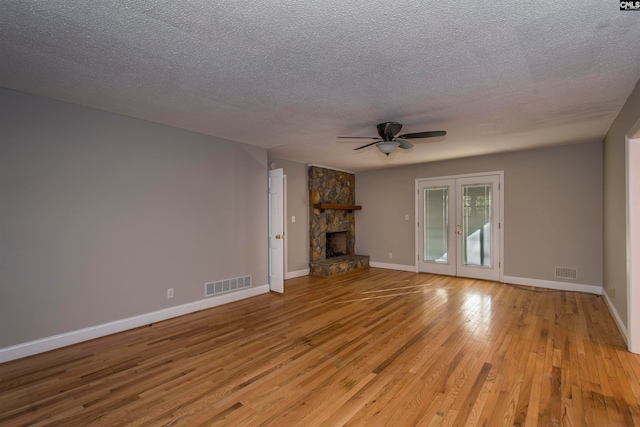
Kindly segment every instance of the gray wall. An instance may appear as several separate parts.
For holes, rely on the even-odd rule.
[[[504,170],[505,223],[504,274],[508,276],[559,281],[554,276],[555,266],[578,268],[578,284],[602,286],[602,143],[587,143],[559,147],[484,156],[358,173],[356,177],[357,201],[364,208],[356,214],[356,253],[372,256],[371,262],[388,263],[415,266],[415,179],[423,178]],[[393,252],[393,259],[388,258],[388,252]],[[409,221],[405,220],[405,214],[409,215]]]
[[[309,227],[308,186],[308,180],[307,167],[305,164],[276,158],[269,157],[269,164],[273,163],[276,168],[283,168],[284,173],[287,177],[287,216],[285,219],[287,226],[286,242],[287,246],[287,272],[295,272],[309,269]],[[295,216],[296,222],[292,223],[292,216]]]
[[[627,327],[627,273],[626,186],[625,170],[626,166],[626,134],[640,118],[640,80],[606,135],[604,142],[603,166],[604,170],[604,287],[621,319]],[[612,289],[616,289],[614,298]]]
[[[0,213],[0,348],[203,299],[204,282],[252,274],[254,286],[267,284],[267,152],[263,149],[0,88],[0,192],[1,196]],[[174,288],[175,298],[167,299],[167,288]]]

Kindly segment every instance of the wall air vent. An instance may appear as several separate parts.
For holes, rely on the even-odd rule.
[[[207,297],[219,294],[226,293],[242,289],[251,287],[251,275],[217,281],[213,282],[205,283],[204,288],[205,297]]]
[[[577,278],[577,269],[575,268],[555,267],[555,277],[558,278],[574,280],[578,279]]]

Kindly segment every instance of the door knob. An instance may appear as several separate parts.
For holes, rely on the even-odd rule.
[[[281,239],[281,235],[276,235],[275,238],[277,239]]]
[[[457,235],[461,235],[462,233],[462,231],[457,231]]]

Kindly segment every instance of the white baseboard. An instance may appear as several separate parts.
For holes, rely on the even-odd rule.
[[[6,362],[70,345],[135,328],[179,316],[237,301],[269,292],[269,284],[259,286],[197,301],[111,322],[36,340],[0,349],[0,363]]]
[[[619,314],[615,308],[607,293],[603,292],[604,299],[607,306],[626,344],[628,345],[628,331],[621,318]]]
[[[599,295],[603,293],[602,287],[598,286],[572,283],[526,278],[508,276],[504,276],[504,281],[505,283],[522,285],[550,289],[566,291],[584,292]]]
[[[413,272],[417,272],[416,266],[414,265],[404,265],[385,263],[374,262],[370,262],[370,266],[376,268],[388,269],[395,270]]]
[[[285,277],[284,275],[285,280],[309,275],[310,270],[308,267],[307,269],[290,272],[285,273]]]

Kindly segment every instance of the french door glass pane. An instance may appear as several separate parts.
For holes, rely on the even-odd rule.
[[[462,238],[463,265],[490,267],[491,263],[491,184],[482,184],[480,185],[470,185],[462,187],[462,205],[463,209],[462,216]]]
[[[441,188],[430,188],[424,190],[424,216],[423,220],[424,226],[424,261],[428,261],[442,263],[448,263],[448,256],[447,229],[448,223],[448,186]]]

